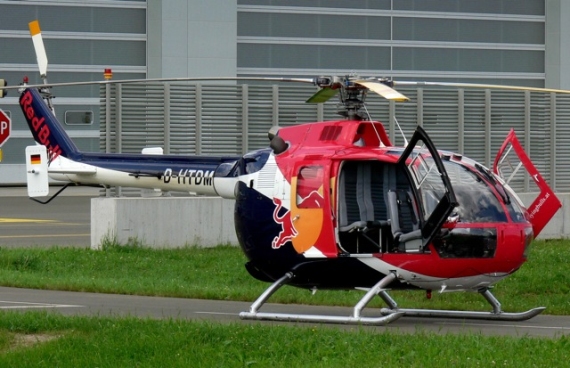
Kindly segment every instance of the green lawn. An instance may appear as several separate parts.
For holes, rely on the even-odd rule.
[[[358,329],[347,330],[313,325],[294,325],[276,326],[260,323],[240,323],[224,324],[178,320],[158,320],[127,318],[64,317],[53,314],[33,312],[23,313],[0,313],[0,367],[224,367],[452,367],[567,367],[570,356],[570,338],[544,339],[525,337],[488,337],[477,334],[447,335],[420,332],[413,334],[390,333],[386,330]]]
[[[254,301],[269,284],[260,282],[252,278],[244,268],[245,258],[239,248],[226,246],[212,248],[150,249],[137,246],[108,246],[102,251],[74,248],[28,248],[10,249],[0,248],[0,284],[6,286],[113,293],[250,301]],[[493,292],[500,301],[505,311],[521,311],[540,306],[546,306],[548,314],[570,314],[570,299],[568,295],[570,287],[570,241],[565,240],[537,241],[533,244],[527,263],[516,273],[498,284]],[[395,291],[391,294],[401,307],[437,308],[467,310],[491,310],[489,305],[478,293],[433,293],[432,300],[427,300],[423,291]],[[313,295],[309,291],[285,286],[271,298],[271,302],[338,305],[353,306],[362,295],[360,291],[320,291]],[[384,306],[379,298],[375,298],[370,306]]]
[[[0,367],[298,367],[440,367],[444,366],[473,367],[567,367],[570,356],[570,337],[561,336],[551,339],[524,337],[483,336],[477,333],[441,334],[419,331],[413,334],[394,332],[389,328],[359,328],[345,329],[315,324],[289,324],[278,326],[262,322],[256,323],[241,322],[229,324],[189,321],[179,319],[159,320],[128,318],[70,317],[46,312],[4,312],[0,312]],[[255,280],[249,276],[243,266],[245,259],[239,248],[224,246],[206,249],[190,248],[171,250],[155,250],[134,246],[108,246],[102,251],[74,248],[10,249],[0,248],[0,285],[9,286],[114,293],[253,301],[269,285]],[[529,262],[512,276],[497,285],[494,291],[506,311],[520,311],[539,306],[546,306],[549,314],[570,314],[569,279],[570,240],[536,241],[531,250]],[[428,301],[422,291],[400,291],[391,293],[402,307],[490,310],[489,305],[477,293],[457,293],[435,294]],[[356,291],[319,291],[314,296],[306,290],[285,287],[269,300],[274,302],[340,305],[354,305],[362,294]],[[380,298],[376,298],[370,306],[382,306]]]

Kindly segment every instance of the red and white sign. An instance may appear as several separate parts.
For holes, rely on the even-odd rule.
[[[11,120],[9,116],[1,109],[0,110],[0,147],[7,141],[10,135],[11,131]]]

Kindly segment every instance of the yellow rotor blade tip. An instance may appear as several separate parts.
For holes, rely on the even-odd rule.
[[[30,33],[33,37],[34,36],[38,34],[41,33],[41,32],[38,19],[33,21],[29,23],[29,27]]]

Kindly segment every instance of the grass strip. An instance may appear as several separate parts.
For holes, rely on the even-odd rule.
[[[437,367],[450,366],[473,367],[566,367],[570,358],[570,338],[564,336],[554,339],[542,339],[527,337],[502,337],[473,334],[458,335],[429,333],[420,330],[413,334],[396,333],[387,329],[381,330],[358,328],[346,329],[304,325],[279,325],[239,323],[223,324],[196,321],[125,318],[68,317],[40,312],[0,313],[0,366],[5,367],[248,367]]]
[[[110,244],[102,251],[79,248],[20,248],[14,249],[0,248],[0,284],[6,286],[63,290],[228,300],[254,301],[268,285],[251,278],[243,266],[246,260],[239,248],[227,246],[211,248],[151,249],[135,245],[119,246]],[[546,306],[548,314],[570,314],[570,305],[568,276],[570,272],[570,240],[555,240],[551,241],[535,241],[531,249],[528,262],[517,272],[497,285],[493,292],[501,302],[505,311],[521,311],[540,306]],[[401,307],[490,311],[488,303],[477,293],[434,293],[432,300],[427,300],[423,291],[395,291],[391,294]],[[285,286],[271,298],[270,302],[353,306],[363,294],[357,291],[319,291],[313,296],[309,291]],[[369,306],[384,306],[378,297]]]

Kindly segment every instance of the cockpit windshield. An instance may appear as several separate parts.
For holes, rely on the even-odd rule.
[[[455,192],[458,204],[451,216],[458,216],[458,221],[463,222],[507,222],[507,217],[503,207],[496,196],[488,185],[483,180],[463,166],[450,161],[444,161],[445,167]]]

